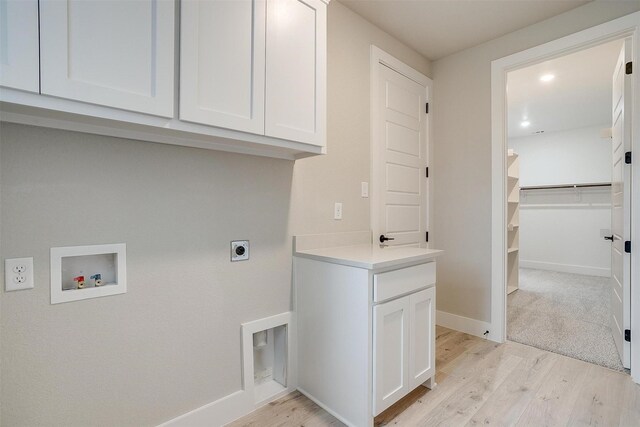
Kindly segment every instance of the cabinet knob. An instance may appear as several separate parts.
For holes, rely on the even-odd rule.
[[[395,239],[393,238],[389,238],[384,236],[384,234],[381,234],[379,238],[380,243],[384,243],[386,241],[390,241]]]

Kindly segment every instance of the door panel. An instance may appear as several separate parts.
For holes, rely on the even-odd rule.
[[[181,4],[181,62],[180,85],[180,119],[193,122],[259,134],[264,134],[265,34],[265,0],[252,0],[221,1],[217,0],[183,0]]]
[[[424,107],[427,101],[427,88],[382,64],[377,64],[378,70],[377,107],[374,125],[377,129],[374,158],[373,176],[372,225],[376,236],[381,234],[394,239],[388,244],[403,246],[426,246],[425,234],[427,226],[427,179],[425,170],[428,159],[427,141],[428,133],[428,117]]]
[[[97,0],[93,1],[75,0],[40,0],[41,54],[41,90],[43,94],[167,117],[173,117],[174,93],[174,30],[175,2],[168,0]]]
[[[373,318],[374,326],[373,339],[374,355],[373,359],[374,367],[373,389],[374,399],[374,415],[377,415],[393,404],[409,391],[408,378],[409,317],[409,297],[405,297],[375,306],[373,310]]]
[[[39,57],[38,0],[0,0],[0,86],[8,87],[33,92],[39,92]]]
[[[326,5],[320,0],[269,0],[267,5],[266,50],[266,88],[265,133],[269,136],[323,146],[325,142],[326,104],[326,70],[324,66],[326,53]]]
[[[625,41],[614,72],[613,81],[612,146],[612,163],[611,210],[613,240],[611,244],[612,268],[611,291],[611,329],[618,352],[625,367],[630,367],[630,343],[624,340],[624,329],[630,329],[630,263],[629,254],[624,253],[624,242],[630,239],[630,180],[630,168],[624,161],[625,152],[630,150],[630,121],[626,115],[630,110],[630,91],[631,85],[630,78],[625,73],[625,65],[630,59],[630,43]]]
[[[423,383],[435,374],[435,348],[433,345],[435,341],[435,287],[433,287],[414,294],[410,295],[410,334],[409,381],[409,386],[411,390]]]

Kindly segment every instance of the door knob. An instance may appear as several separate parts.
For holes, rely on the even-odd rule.
[[[394,240],[394,238],[391,238],[385,237],[382,233],[379,238],[380,243],[384,243],[386,241]]]
[[[604,239],[607,240],[613,241],[614,239],[614,235],[610,235],[612,236],[605,236]]]

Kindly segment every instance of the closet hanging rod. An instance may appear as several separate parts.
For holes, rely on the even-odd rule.
[[[520,187],[520,190],[532,190],[555,189],[572,189],[592,187],[610,187],[612,183],[586,183],[584,184],[571,184],[559,185],[537,186],[526,186]]]

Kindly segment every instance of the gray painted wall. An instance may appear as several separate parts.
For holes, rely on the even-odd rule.
[[[360,181],[369,181],[369,47],[372,42],[428,75],[430,62],[335,1],[329,5],[328,44],[328,155],[292,162],[2,123],[0,127],[0,258],[35,256],[36,289],[10,293],[0,292],[0,321],[2,337],[0,375],[1,426],[155,425],[241,389],[240,323],[290,310],[291,282],[291,234],[363,230],[369,229],[369,199],[360,199]],[[56,305],[49,305],[49,247],[95,243],[127,242],[128,294]],[[251,261],[231,264],[229,260],[229,240],[251,239]],[[333,221],[333,202],[344,202],[344,220]]]
[[[433,62],[434,94],[434,174],[436,181],[434,199],[435,211],[434,234],[434,247],[445,250],[445,255],[438,259],[438,309],[477,320],[490,321],[491,307],[491,107],[491,61],[573,33],[639,10],[640,1],[594,2],[494,40]]]
[[[288,231],[292,162],[104,137],[3,123],[0,128],[2,159],[2,258],[34,256],[36,289],[4,294],[2,301],[2,426],[60,425],[75,426],[102,425],[147,425],[159,423],[240,389],[240,323],[290,310],[290,235]],[[49,305],[49,247],[127,242],[128,294],[55,305]],[[251,261],[229,263],[229,240],[250,239]]]

